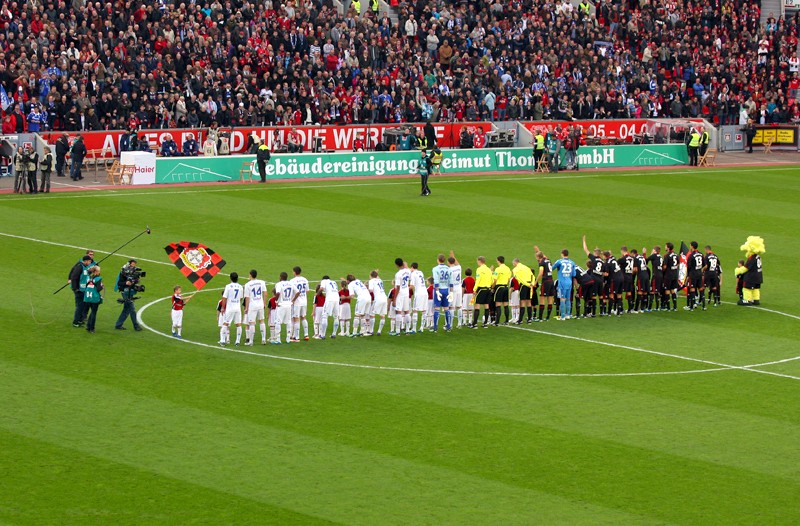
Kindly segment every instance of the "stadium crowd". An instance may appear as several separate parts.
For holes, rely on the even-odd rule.
[[[38,0],[4,2],[0,10],[0,86],[4,110],[3,132],[187,127],[289,124],[328,124],[441,121],[581,119],[592,118],[704,117],[719,123],[744,124],[746,113],[758,123],[798,122],[800,115],[796,98],[800,85],[797,49],[800,15],[760,24],[760,2],[747,0],[603,0],[574,4],[564,0],[391,1],[400,23],[372,10],[375,2],[346,2],[347,14],[339,15],[329,0],[265,0],[132,1]]]

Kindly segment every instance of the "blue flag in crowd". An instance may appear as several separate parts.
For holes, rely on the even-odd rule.
[[[0,85],[0,107],[3,111],[7,110],[10,105],[11,107],[12,102],[6,91],[5,87],[2,85]]]

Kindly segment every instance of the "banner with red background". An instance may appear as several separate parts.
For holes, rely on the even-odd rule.
[[[315,137],[321,139],[321,150],[348,151],[353,150],[353,142],[356,136],[369,137],[372,144],[383,142],[384,130],[400,127],[406,124],[377,124],[375,125],[265,127],[235,127],[231,133],[230,154],[239,154],[246,153],[247,137],[254,132],[271,147],[273,139],[273,133],[277,131],[282,144],[288,143],[288,135],[293,130],[300,134],[306,151],[311,151]],[[206,138],[207,128],[199,129],[173,129],[139,130],[138,135],[147,137],[150,147],[160,149],[162,142],[170,135],[181,149],[184,141],[191,135],[201,144]],[[120,154],[119,146],[121,137],[126,131],[109,131],[80,132],[88,150],[106,150],[104,157],[116,157]],[[446,148],[458,146],[461,127],[480,128],[487,132],[493,130],[490,122],[477,122],[469,123],[459,122],[457,123],[433,123],[439,145]],[[62,132],[48,132],[39,134],[49,143],[54,144]],[[79,132],[70,132],[71,140]],[[418,129],[422,129],[423,124],[414,124]],[[231,131],[231,128],[221,128],[221,131]]]

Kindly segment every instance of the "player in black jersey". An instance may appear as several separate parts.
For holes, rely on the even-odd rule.
[[[553,307],[553,301],[555,294],[555,288],[550,260],[540,251],[538,246],[534,246],[536,256],[539,266],[538,273],[535,282],[539,287],[542,300],[539,304],[539,321],[549,321]],[[546,303],[547,309],[546,319],[543,315]]]
[[[623,291],[628,303],[627,313],[631,313],[634,307],[636,292],[635,294],[634,279],[634,261],[628,250],[627,246],[621,246],[621,256],[617,261],[623,272]]]
[[[721,276],[722,272],[722,268],[717,255],[713,253],[710,245],[706,245],[703,270],[704,272],[704,282],[705,286],[708,290],[709,297],[709,301],[713,301],[713,306],[716,307],[720,305]]]
[[[693,310],[696,306],[701,305],[703,310],[706,310],[705,298],[703,286],[703,272],[704,260],[703,256],[698,250],[698,243],[695,241],[691,241],[691,249],[687,257],[687,277],[688,287],[687,304],[685,310]]]
[[[674,245],[670,242],[666,243],[667,252],[664,258],[664,306],[669,310],[669,296],[671,296],[672,302],[672,310],[677,311],[677,291],[680,287],[679,280],[680,261],[679,257],[674,251]]]
[[[641,313],[649,310],[648,305],[650,297],[650,274],[645,255],[647,251],[645,247],[640,255],[635,249],[631,250],[631,254],[634,260],[634,271],[636,278],[636,299],[634,307],[635,312]]]
[[[615,259],[610,251],[605,251],[604,254],[608,277],[607,293],[610,297],[608,315],[612,314],[621,315],[623,308],[622,295],[623,297],[624,280],[623,271],[617,259]]]
[[[584,234],[583,239],[583,249],[589,259],[587,266],[587,270],[591,273],[594,280],[594,293],[600,304],[600,315],[606,315],[606,306],[607,294],[606,285],[608,273],[606,264],[602,257],[602,253],[599,248],[595,248],[594,251],[590,252],[586,243],[586,237]]]
[[[596,303],[595,296],[596,288],[594,275],[577,264],[575,267],[575,281],[579,284],[577,299],[575,303],[576,309],[576,317],[581,317],[580,298],[584,300],[584,317],[594,317],[596,313]],[[592,264],[591,260],[587,262],[587,267]]]
[[[662,248],[658,245],[652,248],[651,255],[646,259],[650,263],[651,271],[651,300],[648,306],[649,309],[668,310],[668,302],[664,293],[664,272],[663,274],[664,260],[660,253]]]

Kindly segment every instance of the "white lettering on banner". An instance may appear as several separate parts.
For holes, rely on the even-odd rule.
[[[522,156],[513,156],[511,152],[507,151],[497,153],[498,168],[507,169],[533,167],[534,165],[534,161],[532,155]]]
[[[114,136],[109,134],[105,136],[102,148],[108,151],[112,152],[112,156],[117,156],[119,152],[118,151],[118,146],[114,140]]]
[[[354,139],[354,129],[350,128],[334,128],[333,130],[335,149],[344,149],[351,144]],[[361,132],[362,131],[358,130],[357,132],[360,136]]]
[[[597,148],[590,152],[578,154],[578,163],[581,165],[613,165],[615,161],[615,150],[612,148]]]
[[[289,176],[323,174],[340,174],[344,175],[355,174],[373,174],[379,176],[389,173],[401,172],[416,175],[420,161],[403,159],[375,160],[375,156],[370,156],[367,161],[353,156],[350,160],[336,161],[324,161],[320,157],[312,161],[310,156],[299,159],[291,158],[287,160],[280,157],[275,157],[275,163],[268,164],[266,168],[267,175],[282,176]]]
[[[454,152],[451,157],[443,159],[442,164],[444,169],[465,169],[482,168],[491,169],[491,161],[490,154],[488,153],[482,156],[472,157],[460,157]]]

